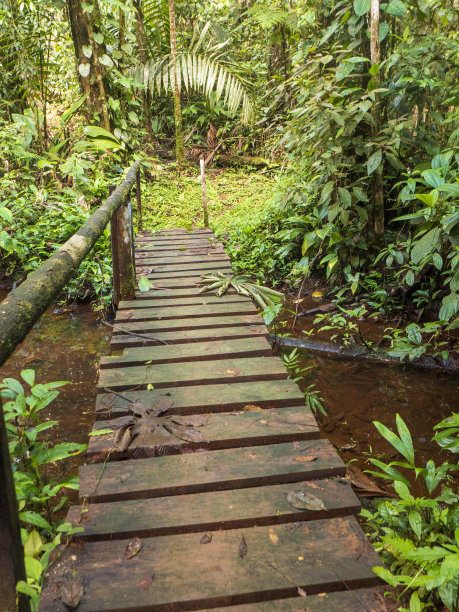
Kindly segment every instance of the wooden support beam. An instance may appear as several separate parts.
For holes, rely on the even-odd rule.
[[[16,608],[20,612],[30,612],[29,599],[22,595],[16,605],[16,585],[19,580],[26,580],[24,561],[24,555],[21,541],[16,496],[8,448],[8,443],[5,422],[3,416],[3,411],[0,403],[0,444],[0,594],[1,610],[7,612],[15,612]]]
[[[140,168],[136,175],[136,192],[137,214],[137,219],[138,229],[141,230],[143,229],[142,206],[141,201],[141,185]]]
[[[122,206],[117,209],[110,222],[111,243],[112,253],[113,283],[113,301],[116,308],[121,300],[135,300],[135,276],[133,239],[132,220],[132,207],[129,191]]]

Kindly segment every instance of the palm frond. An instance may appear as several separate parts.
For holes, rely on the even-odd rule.
[[[248,86],[248,81],[240,76],[229,67],[227,63],[206,54],[189,52],[177,54],[177,72],[179,91],[184,86],[187,91],[194,91],[203,93],[208,99],[214,91],[216,103],[223,97],[223,103],[231,113],[235,114],[241,106],[241,121],[246,124],[252,123],[255,115],[255,105],[252,94]],[[173,84],[173,61],[170,54],[157,60],[150,60],[140,65],[134,70],[132,75],[135,80],[144,84],[150,91],[152,95],[156,94],[166,93]]]

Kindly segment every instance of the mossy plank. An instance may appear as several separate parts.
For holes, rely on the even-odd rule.
[[[122,310],[171,307],[192,305],[194,306],[212,304],[241,303],[250,303],[251,299],[236,293],[226,294],[220,297],[210,293],[203,293],[195,292],[195,295],[187,297],[170,295],[171,292],[163,292],[167,295],[161,298],[151,299],[140,298],[132,301],[120,301],[118,308],[118,312]]]
[[[159,346],[159,339],[172,345],[177,344],[198,342],[200,341],[229,340],[235,338],[250,338],[256,335],[268,338],[269,333],[263,324],[249,326],[245,325],[234,327],[190,329],[186,329],[167,331],[158,330],[150,334],[151,340],[140,336],[127,335],[122,333],[113,335],[111,341],[110,348],[115,351],[130,347]]]
[[[287,372],[281,360],[275,357],[257,357],[251,358],[224,359],[213,361],[193,362],[137,366],[101,370],[98,383],[98,389],[110,388],[124,390],[134,387],[143,388],[150,384],[158,388],[162,388],[170,386],[186,386],[206,383],[211,384],[241,382],[251,380],[257,380],[282,379],[287,378]]]
[[[252,314],[256,314],[257,310],[250,300],[245,302],[217,303],[212,303],[193,305],[170,305],[164,307],[128,309],[119,310],[116,318],[115,325],[118,323],[138,321],[153,321],[159,319],[182,319],[190,317],[211,317],[223,315]]]
[[[189,287],[175,287],[151,289],[148,291],[143,292],[137,291],[135,303],[145,300],[165,300],[164,304],[167,305],[169,299],[176,299],[182,297],[186,297],[213,298],[218,299],[214,292],[201,292],[202,286],[193,286]],[[233,298],[237,294],[234,289],[230,289],[221,297],[222,302],[227,301],[229,297]],[[238,297],[242,298],[245,296],[240,296]]]
[[[223,261],[221,265],[217,265],[214,263],[202,264],[191,267],[194,269],[180,267],[181,269],[165,271],[155,268],[150,272],[150,268],[146,266],[145,274],[148,278],[153,280],[158,279],[175,279],[179,277],[183,278],[190,277],[194,277],[198,276],[199,278],[198,282],[201,282],[201,276],[219,272],[227,276],[232,276],[233,272],[230,264],[225,264]],[[136,273],[143,273],[142,268],[138,268]]]
[[[281,525],[214,531],[209,544],[201,544],[202,533],[175,535],[142,539],[142,549],[132,558],[126,559],[127,540],[78,543],[69,547],[59,561],[69,568],[69,574],[76,570],[85,584],[85,590],[78,608],[79,612],[109,611],[194,610],[298,596],[298,587],[310,595],[341,589],[352,589],[377,585],[381,583],[372,571],[372,567],[381,563],[354,518],[340,517],[331,519]],[[41,610],[65,610],[64,604],[59,608],[53,599],[59,592],[58,577],[52,594],[52,570],[50,583],[42,596]]]
[[[304,597],[297,596],[291,598],[255,603],[213,608],[211,612],[331,612],[387,612],[388,609],[384,601],[384,591],[380,588],[370,588],[366,589],[342,590],[329,593],[325,592],[315,595],[308,595]]]
[[[171,266],[198,264],[208,262],[230,262],[230,258],[225,254],[217,254],[210,252],[206,254],[200,254],[185,256],[176,256],[168,257],[158,256],[154,257],[150,256],[136,257],[136,265]]]
[[[157,498],[145,500],[135,500],[90,505],[82,523],[83,533],[76,534],[76,539],[90,541],[108,539],[118,539],[136,536],[141,538],[155,536],[267,525],[281,524],[354,514],[360,511],[360,504],[350,485],[344,481],[332,478],[310,482],[300,482],[288,487],[286,484]],[[296,509],[287,500],[288,490],[300,491],[321,501],[327,510]],[[67,520],[72,523],[78,521],[82,506],[73,506],[68,513]]]
[[[232,385],[218,384],[197,385],[192,387],[168,387],[159,389],[147,390],[124,391],[121,396],[108,392],[98,394],[96,398],[96,414],[98,418],[108,418],[125,415],[130,412],[129,407],[133,402],[139,402],[148,409],[152,408],[159,401],[170,400],[171,406],[165,414],[196,414],[214,412],[227,412],[246,409],[246,406],[255,406],[265,409],[284,407],[293,407],[304,404],[304,395],[296,384],[289,379],[279,380],[255,381],[240,383],[236,381]]]
[[[160,454],[165,455],[179,454],[187,450],[205,449],[209,450],[270,444],[319,438],[319,428],[313,414],[304,405],[293,408],[284,408],[261,410],[251,410],[220,414],[210,414],[198,417],[204,421],[203,425],[193,428],[197,432],[195,441],[180,439],[163,432],[144,436],[136,436],[126,451],[120,451],[115,447],[114,438],[117,429],[131,422],[131,416],[118,417],[109,421],[99,421],[95,423],[94,430],[111,428],[114,433],[90,437],[87,454],[92,458],[103,462],[110,452],[110,461],[122,458],[138,458],[153,457]],[[162,418],[169,419],[169,417],[159,417],[159,424]]]
[[[232,489],[283,483],[291,483],[314,479],[345,475],[345,466],[330,443],[321,439],[296,442],[228,449],[106,463],[102,473],[100,464],[82,465],[79,472],[79,490],[80,500],[86,498],[93,502],[106,502]]]
[[[152,333],[158,330],[166,331],[189,330],[203,328],[215,329],[219,327],[246,326],[258,326],[263,324],[262,318],[257,314],[240,314],[234,315],[222,315],[210,317],[198,317],[178,319],[170,319],[139,322],[132,322],[119,323],[118,327],[115,321],[115,328],[114,333],[118,333],[123,334],[125,330],[145,334]]]
[[[251,338],[192,343],[176,345],[161,345],[153,347],[143,347],[126,349],[121,356],[102,356],[100,362],[100,368],[117,368],[143,365],[147,362],[151,364],[156,364],[185,361],[193,361],[250,356],[272,356],[272,348],[266,338],[255,335]]]

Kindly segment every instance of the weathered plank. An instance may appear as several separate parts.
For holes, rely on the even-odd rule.
[[[345,466],[328,440],[308,440],[308,441],[219,450],[210,452],[186,454],[106,463],[104,467],[98,464],[80,466],[80,485],[79,489],[80,501],[85,498],[93,502],[107,502],[241,488],[272,484],[291,483],[306,480],[345,475]]]
[[[213,273],[220,272],[227,276],[232,276],[233,272],[231,266],[228,264],[223,263],[219,266],[210,263],[208,264],[203,264],[198,268],[191,270],[184,269],[166,272],[154,269],[152,272],[145,272],[146,277],[153,280],[158,279],[168,279],[173,280],[179,278],[195,277],[197,276],[199,280],[197,282],[201,281],[201,276]],[[144,274],[141,269],[136,272]]]
[[[230,262],[226,260],[204,261],[201,258],[193,263],[189,262],[180,264],[172,264],[162,265],[158,263],[151,264],[151,261],[143,262],[136,261],[136,269],[137,273],[149,274],[152,273],[156,274],[160,272],[165,273],[170,273],[173,275],[178,273],[196,271],[200,274],[207,274],[207,270],[231,270],[231,266]]]
[[[167,305],[169,299],[176,299],[182,297],[188,297],[211,298],[220,299],[212,292],[201,292],[202,284],[189,287],[179,287],[157,288],[142,292],[137,292],[135,302],[137,303],[144,300],[165,300],[163,305]],[[222,303],[230,297],[237,295],[234,289],[230,289],[220,298],[224,301]],[[245,296],[238,296],[242,298]]]
[[[246,326],[262,325],[263,321],[259,314],[239,314],[237,315],[223,315],[212,317],[199,317],[171,320],[161,320],[141,322],[127,322],[118,324],[115,320],[114,333],[122,333],[126,330],[138,333],[153,333],[157,330],[167,331],[178,330],[189,330],[203,328],[215,329],[219,327]]]
[[[69,547],[59,561],[67,566],[70,575],[76,570],[86,586],[78,612],[111,611],[141,611],[192,610],[297,596],[299,587],[310,596],[330,590],[373,586],[380,583],[370,568],[380,563],[355,519],[346,517],[289,524],[217,531],[213,532],[209,544],[201,544],[202,533],[143,538],[141,550],[134,557],[127,559],[126,550],[129,540],[78,543]],[[55,591],[44,589],[41,610],[66,610],[58,600],[58,586]],[[77,556],[78,564],[71,558]]]
[[[296,483],[292,485],[277,485],[166,497],[89,505],[89,511],[81,517],[82,506],[73,506],[69,511],[67,518],[68,522],[79,523],[85,531],[76,535],[77,539],[89,541],[166,535],[289,523],[354,514],[360,511],[360,503],[348,482],[332,477],[331,479]],[[288,502],[287,493],[299,491],[311,498],[311,504],[316,499],[320,500],[326,509],[315,510],[297,509]]]
[[[153,308],[161,307],[160,308],[181,306],[196,305],[218,304],[231,303],[250,303],[252,299],[235,293],[226,294],[220,297],[210,293],[197,293],[193,296],[187,297],[179,297],[171,295],[169,291],[166,299],[162,298],[152,299],[142,299],[142,297],[133,301],[120,301],[118,308],[118,312],[121,310]],[[167,293],[163,291],[162,293]]]
[[[159,389],[171,386],[183,386],[203,384],[229,384],[253,380],[264,380],[283,379],[287,378],[287,373],[281,359],[273,357],[259,357],[253,358],[223,359],[212,361],[136,366],[119,369],[101,369],[98,385],[98,389],[111,388],[117,390],[126,390],[133,387],[144,389],[150,384]]]
[[[155,333],[145,334],[146,337],[141,336],[129,335],[121,333],[112,336],[110,348],[115,351],[130,347],[136,347],[155,346],[159,345],[158,339],[171,344],[191,343],[200,341],[229,340],[235,338],[249,338],[255,335],[268,337],[268,330],[262,325],[243,326],[233,327],[214,328],[210,327],[198,329],[185,329],[169,331],[156,330]]]
[[[201,254],[184,256],[186,255],[172,257],[158,256],[154,257],[152,256],[136,257],[136,264],[141,265],[168,266],[189,265],[198,263],[213,262],[230,262],[229,257],[225,254],[216,254],[212,252],[208,252],[207,254]]]
[[[193,276],[166,278],[161,278],[155,281],[153,286],[157,289],[180,289],[191,288],[198,289],[202,287],[201,283],[202,279],[200,275],[195,275],[197,276]],[[153,280],[153,277],[149,276],[147,277]]]
[[[135,402],[140,402],[145,408],[150,409],[161,401],[164,405],[168,400],[171,406],[165,414],[199,414],[213,412],[227,412],[244,409],[248,406],[255,406],[265,409],[284,407],[295,407],[304,403],[304,395],[295,383],[289,379],[240,383],[236,381],[231,385],[220,384],[198,385],[191,387],[173,387],[141,391],[124,391],[121,396],[108,392],[98,394],[96,400],[96,414],[98,418],[108,418],[121,416],[130,413],[129,406]]]
[[[211,303],[196,305],[186,305],[182,306],[170,305],[164,307],[131,309],[126,309],[120,310],[117,314],[116,322],[121,324],[126,322],[143,321],[154,321],[160,319],[166,320],[171,319],[182,319],[196,317],[217,317],[221,315],[256,314],[257,310],[251,301],[243,302],[217,303]]]
[[[210,450],[271,444],[300,440],[318,439],[319,428],[311,411],[303,405],[295,408],[283,408],[220,414],[212,414],[195,416],[175,417],[175,423],[169,416],[149,417],[144,418],[145,429],[133,439],[128,448],[120,450],[115,443],[115,433],[117,429],[134,421],[132,416],[119,417],[110,421],[99,421],[95,423],[94,430],[109,428],[113,429],[113,433],[90,438],[87,455],[98,460],[105,460],[109,452],[111,461],[123,458],[142,458],[183,453],[185,449],[205,449]],[[178,436],[172,435],[164,428],[164,423],[175,426]],[[179,438],[181,431],[185,438]]]
[[[155,247],[151,246],[138,246],[136,249],[136,257],[140,259],[150,257],[155,259],[156,258],[168,257],[168,258],[188,256],[194,256],[201,255],[205,256],[210,255],[218,255],[225,254],[223,247],[217,245],[202,247],[176,247],[176,248],[164,246],[165,247]]]
[[[101,357],[100,368],[117,368],[149,364],[156,364],[185,361],[195,361],[224,358],[266,356],[272,355],[272,349],[265,337],[255,336],[245,339],[224,340],[207,342],[199,342],[168,346],[164,345],[153,347],[143,347],[127,349],[121,356],[109,356]]]
[[[330,593],[323,592],[317,595],[308,595],[304,597],[297,596],[292,598],[238,605],[221,608],[212,608],[213,612],[341,612],[387,612],[387,608],[384,602],[384,590],[379,588],[363,589],[337,591]],[[203,610],[200,612],[209,612]]]

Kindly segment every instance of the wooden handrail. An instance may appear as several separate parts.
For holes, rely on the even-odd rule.
[[[62,289],[76,272],[80,264],[94,246],[111,219],[119,217],[131,228],[130,206],[123,207],[139,172],[140,159],[129,169],[123,181],[100,207],[87,220],[78,231],[36,270],[0,304],[0,367],[4,363]],[[0,401],[0,600],[4,609],[12,611],[16,609],[16,585],[18,581],[26,579],[15,490],[8,448],[8,441],[2,406]],[[118,260],[122,259],[122,265],[117,269],[122,279],[123,270],[128,268],[130,272],[129,291],[133,294],[135,285],[134,263],[131,243],[128,254],[122,247],[123,241],[123,227],[116,241],[117,246]],[[29,599],[20,595],[17,601],[17,612],[30,612]],[[139,180],[137,181],[138,192],[140,196]],[[118,214],[119,209],[127,209]]]
[[[141,162],[137,160],[129,169],[124,180],[100,207],[97,211],[92,214],[78,231],[47,260],[42,264],[17,288],[8,295],[0,305],[0,367],[4,363],[16,347],[24,338],[46,309],[53,301],[59,292],[73,276],[83,260],[94,246],[112,217],[125,200],[126,196],[136,180],[136,175]]]

